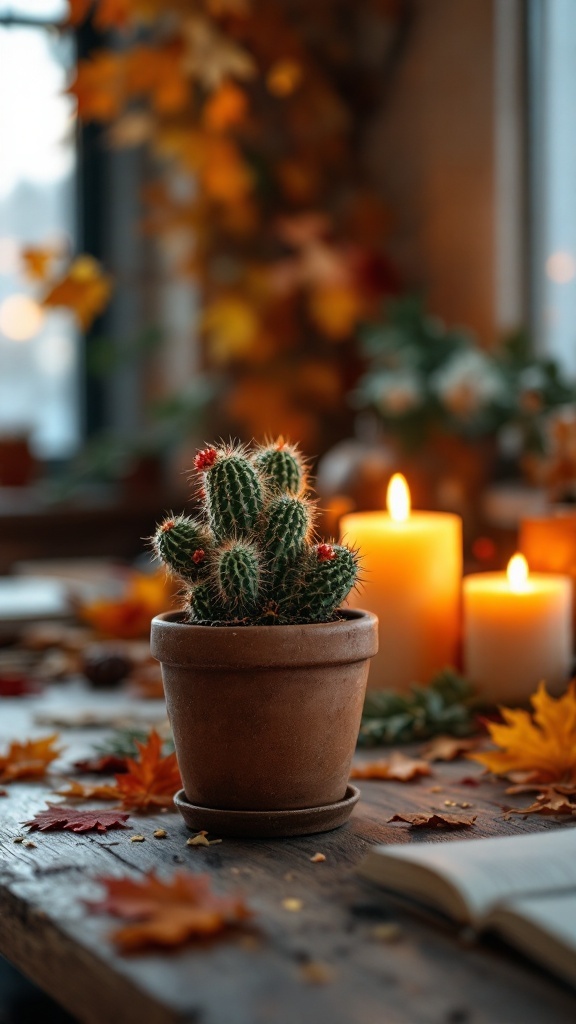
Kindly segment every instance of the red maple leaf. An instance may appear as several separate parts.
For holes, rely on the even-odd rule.
[[[46,809],[40,812],[31,820],[23,823],[32,830],[46,831],[51,830],[70,831],[78,833],[92,831],[104,832],[112,828],[124,828],[129,827],[124,824],[129,815],[120,811],[105,811],[97,809],[78,810],[60,805],[51,805]]]

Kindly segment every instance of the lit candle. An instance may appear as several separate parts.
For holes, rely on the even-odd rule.
[[[462,533],[460,516],[446,513],[411,511],[408,486],[403,476],[395,474],[389,485],[387,499],[388,512],[355,513],[342,517],[341,530],[346,542],[358,547],[361,558],[363,584],[360,591],[353,593],[349,604],[375,612],[379,619],[379,652],[372,661],[368,685],[374,689],[389,688],[405,690],[414,682],[427,683],[438,670],[456,663],[458,653],[462,562]]]
[[[472,575],[464,578],[464,670],[484,703],[525,703],[541,680],[545,680],[551,693],[560,693],[569,679],[572,655],[571,607],[572,603],[571,582],[564,576],[530,573],[524,555],[516,554],[510,561],[506,572],[491,572]]]

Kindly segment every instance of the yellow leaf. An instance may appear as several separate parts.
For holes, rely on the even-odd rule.
[[[488,729],[492,740],[501,749],[491,752],[468,755],[497,775],[507,775],[512,772],[527,773],[527,779],[543,783],[564,782],[576,783],[576,680],[573,680],[564,695],[556,700],[548,694],[544,682],[540,683],[537,692],[531,699],[533,714],[526,710],[501,708],[504,724],[488,722]]]
[[[224,364],[233,359],[242,357],[249,353],[256,339],[259,328],[259,320],[252,306],[241,297],[230,296],[219,298],[206,308],[202,317],[202,326],[207,336],[210,354],[215,363]]]

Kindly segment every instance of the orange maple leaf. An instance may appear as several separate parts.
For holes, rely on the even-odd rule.
[[[100,883],[108,889],[104,900],[92,908],[135,922],[112,933],[112,940],[125,952],[156,946],[171,947],[180,945],[191,939],[217,935],[248,919],[251,914],[243,899],[237,896],[225,897],[212,893],[208,876],[177,872],[171,879],[164,881],[151,872],[141,881],[130,878],[99,878]]]
[[[116,776],[116,787],[124,809],[145,810],[161,807],[172,807],[174,794],[181,788],[182,784],[175,753],[162,756],[162,740],[154,729],[145,743],[136,742],[139,752],[138,759],[126,758],[127,772]]]
[[[16,741],[12,742],[4,755],[0,755],[0,781],[4,783],[20,779],[34,779],[43,777],[49,764],[60,756],[61,749],[54,746],[58,738],[57,733],[49,736],[22,742]]]
[[[98,261],[91,256],[83,255],[78,257],[72,262],[64,276],[54,284],[43,298],[42,305],[48,307],[66,307],[74,313],[81,328],[87,331],[95,318],[106,306],[111,294],[112,286],[110,277],[104,273]]]
[[[536,694],[531,697],[534,713],[521,709],[500,708],[504,724],[488,722],[487,726],[492,740],[501,750],[468,755],[497,775],[508,775],[513,772],[525,773],[526,780],[545,783],[558,782],[576,783],[576,680],[573,680],[564,695],[556,700],[548,694],[544,682],[540,683]]]

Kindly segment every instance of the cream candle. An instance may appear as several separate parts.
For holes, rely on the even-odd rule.
[[[460,594],[462,567],[462,533],[460,516],[446,513],[411,511],[409,491],[405,479],[397,473],[390,482],[387,500],[388,512],[355,513],[344,516],[341,522],[341,532],[347,543],[357,546],[361,556],[363,587],[351,596],[350,605],[374,611],[379,619],[379,652],[372,661],[368,686],[373,689],[390,688],[406,690],[412,682],[426,683],[440,669],[456,663],[460,630]]]
[[[478,691],[479,697],[486,703],[525,703],[541,681],[545,679],[549,691],[554,694],[561,692],[569,679],[572,657],[572,596],[570,579],[564,576],[530,573],[525,557],[518,553],[510,561],[507,572],[473,574],[465,578],[463,585],[464,607],[464,671]]]

